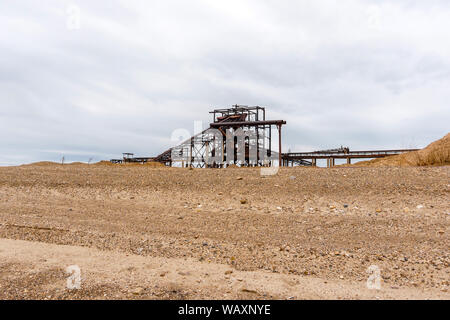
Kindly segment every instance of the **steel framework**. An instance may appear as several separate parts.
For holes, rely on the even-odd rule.
[[[213,115],[213,121],[209,128],[195,135],[178,145],[167,150],[155,158],[156,161],[164,162],[167,165],[171,166],[175,163],[179,163],[184,167],[196,167],[200,168],[209,167],[222,167],[231,165],[246,166],[268,166],[272,165],[272,159],[276,156],[281,164],[281,126],[287,122],[283,120],[266,120],[266,111],[264,107],[254,106],[235,105],[231,108],[215,109],[209,113]],[[245,147],[240,149],[236,136],[234,143],[227,143],[227,139],[230,132],[234,133],[239,132],[245,137]],[[272,152],[272,126],[276,126],[279,132],[279,153]],[[256,159],[250,157],[250,150],[256,150]]]
[[[335,159],[347,159],[347,163],[351,164],[351,159],[366,158],[377,158],[412,151],[417,149],[392,150],[352,151],[347,147],[311,152],[294,152],[282,153],[281,128],[287,122],[283,120],[267,120],[265,107],[256,106],[234,105],[230,108],[216,109],[209,112],[212,116],[212,121],[207,129],[195,134],[188,139],[155,157],[136,157],[131,153],[124,153],[122,159],[110,159],[114,163],[134,162],[143,163],[151,161],[157,161],[169,166],[195,167],[199,168],[212,167],[219,168],[231,165],[244,166],[271,166],[277,163],[281,166],[316,166],[317,159],[327,159],[327,167],[335,166]],[[272,151],[273,127],[278,128],[278,152]]]

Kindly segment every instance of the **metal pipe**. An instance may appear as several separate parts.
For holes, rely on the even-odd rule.
[[[227,127],[244,126],[248,126],[269,125],[277,125],[277,126],[281,125],[286,124],[286,121],[282,120],[271,120],[267,121],[247,121],[229,122],[225,122],[211,123],[210,126],[215,128],[218,127]]]

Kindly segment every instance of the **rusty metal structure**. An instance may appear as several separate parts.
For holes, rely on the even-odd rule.
[[[111,159],[111,163],[143,163],[154,161],[170,166],[206,168],[206,167],[219,168],[231,165],[242,166],[272,166],[276,164],[283,166],[317,166],[317,159],[327,159],[327,167],[335,167],[335,159],[347,159],[347,164],[351,164],[351,159],[372,158],[378,158],[417,150],[417,149],[383,150],[352,151],[347,147],[310,152],[294,152],[282,153],[282,137],[281,130],[286,121],[282,120],[266,120],[266,108],[257,106],[234,105],[230,108],[216,109],[209,112],[212,116],[212,121],[207,129],[195,134],[186,140],[155,157],[136,157],[131,153],[123,153],[123,159]],[[278,152],[272,151],[273,133],[275,127],[278,132]],[[228,135],[233,134],[232,138]]]
[[[113,163],[117,164],[124,163],[146,163],[151,161],[155,161],[155,158],[153,157],[134,157],[134,154],[132,153],[122,153],[123,157],[120,159],[111,159],[110,162]]]
[[[342,147],[340,148],[320,151],[308,152],[296,152],[284,153],[282,156],[282,166],[294,166],[301,161],[306,161],[306,163],[312,163],[309,165],[316,166],[317,164],[317,159],[327,159],[327,167],[331,167],[335,166],[335,159],[346,159],[346,164],[351,164],[351,159],[357,159],[380,158],[412,151],[416,151],[419,149],[408,149],[386,150],[374,150],[356,151],[352,151],[347,147]]]
[[[266,120],[266,108],[258,106],[251,106],[235,105],[230,108],[220,109],[215,109],[210,112],[212,119],[209,128],[198,133],[176,146],[171,148],[154,158],[155,160],[171,166],[177,163],[184,167],[196,167],[200,168],[211,167],[222,167],[230,165],[247,166],[268,166],[272,165],[272,160],[267,161],[268,157],[272,159],[276,154],[281,164],[281,127],[287,122],[283,120]],[[227,132],[237,132],[241,130],[242,135],[246,137],[245,148],[239,148],[237,141],[231,144],[227,143]],[[274,126],[278,129],[279,149],[278,154],[272,151],[272,130]],[[251,146],[256,148],[256,159],[251,159],[250,154]],[[211,161],[214,157],[217,161]],[[217,156],[222,157],[217,160]]]

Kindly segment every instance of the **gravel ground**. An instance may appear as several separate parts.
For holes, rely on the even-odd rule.
[[[151,168],[142,166],[72,165],[31,165],[0,168],[0,299],[137,298],[161,299],[248,298],[304,299],[413,298],[448,299],[449,263],[450,167],[327,168],[282,168],[276,176],[261,176],[258,168],[203,169]],[[66,268],[69,264],[79,264],[84,275],[82,290],[65,290]],[[381,290],[366,289],[367,269],[374,264],[381,270]]]

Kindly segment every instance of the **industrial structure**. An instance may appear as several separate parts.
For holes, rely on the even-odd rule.
[[[249,166],[272,166],[272,160],[276,155],[281,163],[281,127],[287,122],[283,120],[267,120],[265,108],[258,106],[251,107],[235,105],[231,108],[223,109],[216,109],[211,112],[213,120],[208,129],[196,134],[185,141],[155,157],[155,161],[162,162],[170,166],[176,163],[186,166],[203,168],[208,167],[222,167],[230,165]],[[278,128],[278,135],[279,153],[272,152],[273,127]],[[252,148],[255,152],[254,157],[251,157]],[[230,142],[230,132],[233,136]],[[239,143],[240,137],[244,140]]]
[[[283,166],[317,166],[317,159],[327,159],[327,167],[333,167],[336,159],[346,159],[348,165],[352,159],[369,158],[378,158],[416,150],[418,149],[386,150],[362,151],[351,151],[348,147],[312,152],[294,152],[282,153],[282,126],[287,122],[283,120],[267,120],[265,107],[235,105],[230,108],[218,109],[211,111],[213,121],[207,129],[195,134],[186,140],[155,157],[136,157],[131,153],[124,153],[122,159],[111,159],[111,163],[143,163],[154,161],[162,163],[168,166],[194,167],[203,168],[207,167],[220,168],[231,165],[244,166],[272,166],[276,164]],[[278,152],[272,151],[273,133],[276,127],[278,142]]]
[[[282,156],[283,162],[282,166],[293,166],[302,161],[309,163],[313,166],[317,166],[317,159],[327,159],[327,167],[331,167],[335,166],[335,159],[345,159],[347,164],[351,164],[351,159],[365,159],[380,158],[392,155],[395,155],[407,152],[419,150],[417,149],[409,149],[387,150],[376,150],[354,151],[350,151],[348,147],[344,148],[343,147],[336,149],[319,151],[309,152],[294,152],[284,153]]]

